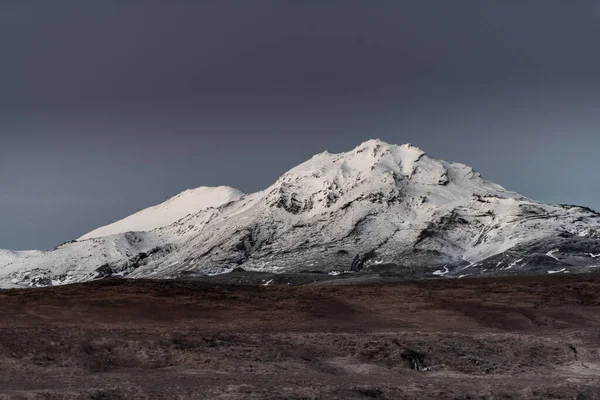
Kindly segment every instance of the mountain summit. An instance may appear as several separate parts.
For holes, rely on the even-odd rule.
[[[337,154],[321,153],[287,172],[266,190],[244,196],[232,188],[212,189],[200,188],[86,235],[79,240],[65,244],[48,252],[0,252],[0,280],[22,285],[48,285],[113,276],[171,278],[186,275],[224,273],[240,266],[248,270],[279,272],[319,271],[332,274],[367,271],[410,278],[475,276],[523,273],[562,273],[587,271],[600,266],[600,215],[584,207],[549,205],[531,200],[484,179],[470,167],[429,157],[420,149],[409,144],[391,145],[380,140],[369,140],[349,152]]]
[[[81,237],[79,240],[108,236],[129,231],[151,231],[155,229],[167,226],[190,214],[194,214],[212,207],[217,207],[240,198],[244,194],[236,189],[224,186],[218,187],[201,187],[194,189],[189,189],[156,206],[147,208],[112,224],[97,229]]]

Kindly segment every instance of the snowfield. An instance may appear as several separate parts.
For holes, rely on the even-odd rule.
[[[185,191],[161,204],[143,210],[114,223],[97,229],[87,234],[82,236],[79,240],[102,237],[132,231],[151,231],[155,229],[167,226],[190,214],[194,214],[206,209],[220,206],[227,203],[238,199],[243,196],[243,193],[234,188],[222,186],[214,188],[210,187],[202,187]]]
[[[370,140],[348,152],[339,154],[321,153],[289,171],[264,191],[246,195],[232,188],[201,188],[184,192],[162,204],[142,211],[47,252],[18,252],[0,251],[0,283],[34,286],[68,283],[112,276],[163,278],[228,272],[237,267],[258,271],[279,272],[320,271],[333,274],[337,271],[385,271],[415,277],[453,277],[507,273],[548,273],[566,268],[574,272],[591,268],[600,252],[600,215],[583,207],[550,205],[531,200],[484,179],[470,167],[432,158],[413,145],[391,145],[379,140]]]

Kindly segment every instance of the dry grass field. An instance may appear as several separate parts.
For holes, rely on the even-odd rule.
[[[600,274],[491,279],[439,280],[400,283],[328,284],[297,286],[266,286],[188,281],[108,280],[52,288],[0,290],[0,399],[420,399],[600,399]],[[411,370],[411,351],[420,354],[428,371]]]

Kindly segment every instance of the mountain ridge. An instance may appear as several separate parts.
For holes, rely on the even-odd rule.
[[[0,257],[0,280],[23,285],[58,284],[116,275],[134,278],[174,278],[183,276],[224,273],[239,267],[250,270],[269,272],[297,272],[308,270],[337,274],[347,271],[395,274],[415,278],[524,273],[584,272],[594,270],[600,262],[588,254],[600,254],[600,215],[583,207],[557,206],[534,201],[487,180],[469,166],[432,158],[419,148],[409,144],[398,146],[375,139],[365,142],[348,152],[336,154],[324,152],[289,170],[265,190],[243,196],[233,188],[227,192],[238,198],[228,201],[226,195],[218,205],[187,213],[169,224],[141,232],[120,232],[100,237],[92,237],[95,231],[74,242],[65,244],[50,252]]]
[[[239,199],[244,193],[236,189],[226,186],[210,187],[202,186],[194,189],[188,189],[168,199],[164,202],[157,205],[146,208],[111,224],[96,229],[80,237],[78,240],[82,240],[94,238],[132,231],[149,231],[169,225],[190,214],[198,212],[211,207],[217,207],[228,202]]]

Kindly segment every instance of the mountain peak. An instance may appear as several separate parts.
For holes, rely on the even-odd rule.
[[[212,207],[217,207],[238,199],[243,196],[242,192],[231,187],[226,186],[210,187],[203,186],[193,189],[186,190],[158,205],[147,208],[114,223],[97,229],[79,238],[81,240],[106,236],[131,231],[149,231],[169,225],[190,214],[193,214]]]
[[[410,143],[400,145],[388,143],[380,139],[371,139],[364,142],[359,145],[352,151],[350,153],[354,152],[359,153],[369,150],[371,150],[373,155],[382,152],[391,152],[396,151],[413,152],[420,155],[424,154],[424,151]]]
[[[268,189],[270,204],[275,204],[290,212],[315,214],[341,206],[355,199],[377,196],[387,199],[396,199],[409,193],[417,197],[427,197],[435,204],[453,203],[471,197],[476,193],[510,195],[501,187],[484,180],[470,168],[461,164],[452,163],[429,157],[419,148],[411,144],[393,145],[378,139],[371,139],[347,152],[335,154],[322,153],[315,156],[284,174],[275,184]]]
[[[335,154],[327,152],[318,154],[306,162],[292,169],[282,176],[279,181],[289,183],[310,180],[324,181],[327,186],[332,184],[339,188],[348,184],[353,185],[360,181],[369,180],[373,182],[382,180],[389,181],[389,176],[393,176],[395,180],[403,178],[408,179],[414,176],[418,169],[422,172],[433,170],[435,175],[445,175],[445,168],[441,161],[429,158],[420,162],[426,156],[425,152],[412,144],[394,145],[385,142],[379,139],[372,139],[362,143],[351,151]]]
[[[600,254],[600,217],[589,210],[549,205],[532,201],[483,179],[468,166],[429,157],[420,149],[410,144],[396,146],[374,138],[347,152],[337,154],[321,153],[287,172],[266,190],[242,197],[242,193],[229,187],[203,187],[187,190],[165,202],[85,235],[82,240],[70,242],[46,252],[0,252],[0,283],[9,282],[32,286],[74,282],[111,276],[174,278],[190,273],[213,274],[241,266],[246,269],[273,272],[293,272],[307,269],[326,272],[334,268],[338,271],[395,271],[404,276],[422,277],[497,274],[524,272],[586,272],[596,268]]]

